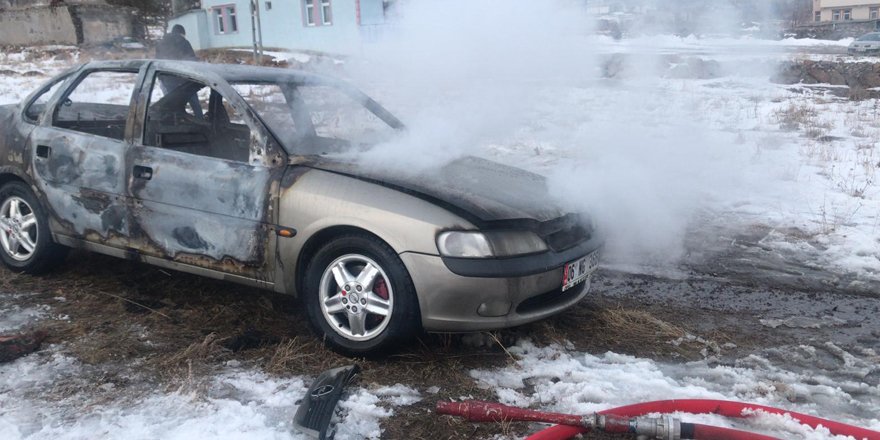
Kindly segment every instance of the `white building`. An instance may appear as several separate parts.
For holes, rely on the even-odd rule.
[[[813,22],[830,22],[860,20],[875,20],[880,19],[880,1],[854,0],[813,0]]]

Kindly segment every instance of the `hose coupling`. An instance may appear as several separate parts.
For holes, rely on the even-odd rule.
[[[636,434],[640,440],[654,439],[659,440],[681,440],[681,421],[670,416],[656,417],[643,417],[635,418],[623,417],[611,414],[600,414],[595,416],[595,427],[600,430],[609,433],[625,434],[626,433]],[[584,426],[588,426],[585,422]]]
[[[681,421],[671,416],[664,416],[653,418],[637,418],[633,420],[633,428],[637,436],[650,439],[667,440],[681,440]]]

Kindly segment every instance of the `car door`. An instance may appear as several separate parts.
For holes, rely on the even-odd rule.
[[[134,65],[129,67],[88,68],[78,72],[61,95],[52,101],[28,140],[36,184],[45,198],[50,215],[52,229],[65,244],[76,244],[68,240],[85,240],[118,248],[127,248],[130,229],[127,198],[126,154],[130,143],[130,129],[133,117],[131,101],[142,79],[139,66]]]
[[[251,279],[264,286],[271,285],[274,280],[274,218],[276,198],[270,195],[283,170],[280,159],[266,160],[274,152],[264,128],[246,115],[246,105],[234,91],[219,78],[209,78],[201,82],[185,76],[154,69],[149,75],[150,87],[145,87],[142,111],[142,134],[131,150],[132,175],[128,191],[134,202],[133,217],[137,230],[132,239],[132,246],[144,255]]]

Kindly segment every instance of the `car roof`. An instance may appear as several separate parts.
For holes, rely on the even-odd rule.
[[[344,83],[331,77],[294,69],[262,66],[227,64],[216,64],[192,61],[145,59],[131,60],[92,61],[85,64],[85,68],[130,69],[140,69],[144,64],[153,63],[157,68],[181,71],[189,71],[196,77],[205,72],[213,73],[229,82],[259,82],[272,83],[283,82],[306,83],[323,83],[340,85]]]
[[[322,85],[333,86],[365,104],[367,108],[394,128],[403,128],[403,123],[378,103],[357,88],[346,82],[335,78],[294,69],[246,65],[219,64],[191,61],[145,59],[130,60],[92,61],[83,65],[83,69],[116,69],[137,70],[150,63],[159,68],[190,75],[194,78],[204,77],[206,73],[213,74],[230,83],[243,82],[270,83],[291,83],[299,85]]]

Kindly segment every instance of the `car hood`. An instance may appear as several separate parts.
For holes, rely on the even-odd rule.
[[[408,172],[397,170],[379,170],[374,166],[367,167],[350,160],[322,157],[307,165],[315,168],[345,175],[380,184],[430,200],[481,226],[485,226],[489,223],[521,220],[542,222],[555,219],[565,213],[550,195],[544,177],[524,170],[477,157],[465,157],[452,161],[441,167],[426,171]]]

